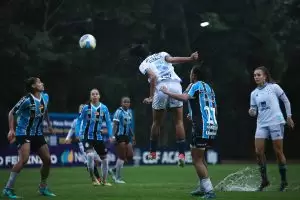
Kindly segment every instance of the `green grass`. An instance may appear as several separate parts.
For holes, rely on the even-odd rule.
[[[82,167],[66,168],[53,168],[51,172],[51,176],[49,180],[50,189],[58,195],[52,199],[60,200],[94,200],[98,199],[105,200],[140,200],[164,200],[168,199],[177,200],[199,199],[189,195],[190,191],[196,187],[197,179],[194,170],[192,166],[187,166],[184,168],[179,168],[175,166],[148,166],[146,167],[129,167],[123,169],[124,180],[128,183],[123,185],[114,185],[111,187],[102,187],[104,186],[93,187],[89,179],[86,169]],[[217,191],[217,199],[244,200],[248,200],[252,199],[259,200],[283,200],[300,199],[300,165],[288,165],[289,191],[280,193],[276,191],[279,186],[280,180],[277,167],[276,165],[268,165],[268,172],[272,185],[268,192],[225,192]],[[17,195],[22,196],[26,199],[32,200],[39,199],[46,199],[46,197],[42,197],[37,194],[37,187],[39,180],[39,169],[24,169],[17,179],[16,188]],[[214,186],[228,175],[246,167],[247,165],[229,165],[221,165],[209,166],[209,170]],[[9,170],[0,170],[0,183],[2,187],[5,183],[9,174]],[[255,165],[248,165],[254,170]]]

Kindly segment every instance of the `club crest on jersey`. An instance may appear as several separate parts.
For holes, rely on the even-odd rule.
[[[91,115],[91,109],[88,109],[87,112],[88,115]]]
[[[35,107],[36,109],[35,104],[30,104],[29,108],[30,108],[31,111],[35,111]]]

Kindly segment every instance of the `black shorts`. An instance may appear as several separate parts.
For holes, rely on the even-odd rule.
[[[128,144],[130,140],[129,141],[129,136],[127,135],[119,135],[117,136],[116,137],[116,144],[118,144],[124,142],[127,144]]]
[[[203,135],[202,124],[199,124],[193,123],[192,130],[190,146],[192,148],[211,148],[213,145],[214,139],[210,138],[203,138]]]
[[[28,136],[24,135],[26,136],[16,136],[16,140],[17,148],[19,149],[22,145],[26,143],[30,143],[30,147],[31,151],[36,153],[43,145],[47,144],[47,143],[44,136],[43,135],[35,136]]]
[[[107,149],[105,145],[104,141],[100,140],[87,140],[83,142],[83,144],[85,151],[93,149],[96,151],[99,156],[103,156],[107,155]]]

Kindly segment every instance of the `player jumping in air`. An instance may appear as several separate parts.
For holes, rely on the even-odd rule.
[[[81,129],[76,129],[77,117],[72,123],[70,130],[69,130],[66,138],[65,139],[65,144],[69,144],[73,142],[77,143],[80,151],[81,153],[81,157],[82,161],[86,166],[87,164],[87,156],[84,150],[84,148],[82,142],[75,138],[76,139],[72,139],[73,137],[74,136],[79,134],[79,130]],[[94,174],[98,181],[101,182],[100,176],[96,164],[94,167]],[[97,153],[95,162],[96,160],[99,164],[101,161],[101,160],[98,154]],[[80,113],[84,105],[85,104],[81,104],[79,107],[79,113]]]
[[[44,85],[39,78],[32,77],[26,80],[26,89],[28,94],[21,99],[13,108],[9,113],[9,129],[8,138],[10,141],[15,140],[18,149],[19,159],[17,163],[12,168],[9,179],[3,191],[3,195],[11,199],[19,198],[14,194],[14,185],[16,178],[23,168],[29,159],[30,151],[36,152],[42,161],[41,174],[41,180],[39,186],[39,194],[46,196],[55,196],[55,194],[50,191],[47,186],[47,180],[49,175],[51,162],[48,146],[43,135],[42,123],[45,116],[50,132],[52,132],[52,128],[48,116],[48,110],[49,96],[45,93],[43,93],[44,89]],[[17,124],[15,129],[15,123]]]
[[[161,89],[161,91],[173,98],[179,100],[184,101],[188,101],[190,110],[189,116],[192,121],[192,125],[191,144],[190,144],[193,163],[197,174],[199,178],[200,182],[199,187],[190,194],[194,195],[202,196],[207,199],[215,198],[216,196],[213,190],[213,186],[209,177],[208,172],[207,165],[205,159],[205,152],[206,148],[211,147],[213,142],[216,137],[218,128],[216,117],[216,105],[215,94],[212,88],[206,83],[201,80],[202,73],[200,67],[195,67],[191,70],[190,77],[191,83],[184,94],[178,94],[170,90],[164,86]]]
[[[266,163],[265,150],[265,139],[270,137],[273,143],[273,147],[277,158],[278,164],[281,180],[280,191],[284,191],[288,185],[286,175],[286,159],[283,150],[284,127],[285,121],[279,103],[279,98],[284,104],[287,116],[287,125],[294,129],[294,123],[292,119],[291,108],[290,103],[287,97],[284,92],[279,85],[274,83],[269,72],[267,68],[262,66],[255,69],[254,74],[254,80],[257,85],[257,87],[251,94],[249,114],[253,117],[257,115],[257,124],[255,136],[255,147],[257,158],[258,164],[260,168],[260,172],[262,180],[258,191],[261,191],[270,184],[267,175]]]
[[[101,184],[107,186],[111,186],[111,184],[107,182],[108,166],[107,153],[107,149],[104,142],[101,131],[102,129],[102,122],[106,122],[108,133],[110,140],[112,140],[112,128],[111,124],[110,115],[108,109],[104,104],[100,103],[100,95],[98,89],[92,89],[90,92],[90,98],[91,102],[83,107],[81,111],[80,115],[77,120],[76,127],[80,130],[78,136],[83,143],[87,157],[87,164],[91,179],[92,179],[93,185],[100,185],[99,181],[98,181],[94,175],[95,160],[98,154],[102,161],[101,165],[102,173],[102,177]]]
[[[123,167],[125,161],[130,160],[133,158],[133,153],[132,142],[135,143],[135,139],[132,124],[132,112],[130,108],[130,98],[128,97],[123,97],[121,100],[121,107],[119,107],[116,111],[114,115],[113,122],[113,132],[116,138],[116,142],[117,154],[118,158],[115,166],[114,169],[111,169],[110,172],[113,176],[115,183],[125,183],[121,178],[121,170]]]
[[[175,122],[176,135],[177,143],[179,154],[178,162],[179,166],[183,167],[185,162],[185,132],[183,122],[183,102],[168,96],[159,90],[160,87],[164,85],[171,91],[177,94],[182,94],[181,80],[175,72],[172,64],[180,63],[184,63],[194,61],[198,59],[198,52],[193,53],[190,57],[173,57],[165,52],[161,52],[156,54],[150,55],[150,52],[148,50],[147,45],[143,44],[144,45],[138,45],[131,49],[131,54],[136,56],[143,60],[139,67],[141,73],[148,76],[148,80],[150,84],[150,94],[148,98],[145,98],[143,102],[147,104],[152,104],[153,114],[153,121],[151,129],[150,146],[150,154],[148,155],[148,159],[156,159],[157,141],[159,135],[166,109],[169,108],[174,116]]]

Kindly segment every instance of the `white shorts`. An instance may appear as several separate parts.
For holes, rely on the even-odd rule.
[[[270,137],[272,140],[276,140],[283,139],[284,137],[284,124],[277,124],[279,125],[275,125],[264,127],[257,127],[255,135],[255,138],[259,138],[266,139]]]
[[[172,98],[160,91],[160,88],[163,86],[167,87],[167,88],[170,92],[178,94],[182,94],[182,87],[180,83],[180,82],[172,80],[164,80],[166,81],[159,82],[155,90],[153,99],[152,104],[152,108],[156,110],[163,110],[169,108],[174,108],[181,107],[183,106],[183,102]]]

